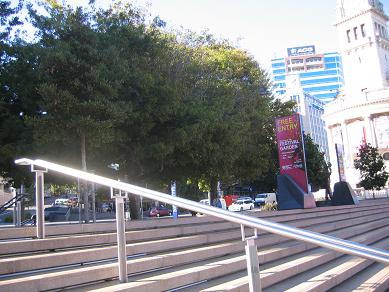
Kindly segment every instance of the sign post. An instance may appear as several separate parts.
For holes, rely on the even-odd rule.
[[[280,174],[285,174],[289,175],[300,188],[306,193],[308,193],[308,186],[306,170],[304,146],[300,120],[300,114],[292,114],[294,115],[278,118],[276,120],[276,130],[278,145],[278,151],[280,167]]]
[[[171,195],[174,197],[176,197],[176,183],[177,182],[173,181],[171,183]],[[174,205],[172,206],[173,210],[173,218],[177,219],[178,217],[178,213],[177,206]]]
[[[335,144],[336,155],[337,159],[338,169],[339,181],[346,181],[345,171],[344,166],[344,156],[343,145],[341,144]]]

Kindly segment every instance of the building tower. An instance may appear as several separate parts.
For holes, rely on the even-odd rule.
[[[273,59],[271,61],[271,71],[272,81],[274,85],[273,92],[275,96],[283,96],[286,92],[286,79],[291,75],[298,75],[299,79],[300,85],[305,92],[325,103],[332,101],[335,97],[339,88],[344,86],[342,61],[339,53],[335,52],[329,53],[317,53],[314,45],[307,46],[288,48],[286,57]]]
[[[354,187],[358,186],[360,179],[360,174],[354,167],[354,162],[357,157],[358,149],[361,144],[368,143],[377,148],[384,157],[386,167],[389,168],[389,55],[389,42],[387,24],[389,17],[385,15],[382,2],[375,0],[337,0],[337,15],[336,24],[343,63],[343,67],[345,86],[339,93],[335,100],[325,105],[323,118],[326,122],[332,170],[331,182],[335,183],[340,179],[348,181]]]
[[[284,94],[280,96],[280,101],[285,102],[291,100],[296,103],[295,111],[301,115],[302,127],[303,132],[310,135],[312,139],[319,147],[320,151],[324,153],[327,160],[329,160],[329,151],[328,147],[327,134],[324,121],[323,122],[322,116],[324,113],[324,103],[319,99],[304,91],[304,90],[301,86],[300,78],[298,74],[288,74],[285,79],[286,85]]]
[[[381,89],[389,85],[389,40],[387,26],[386,24],[389,18],[385,15],[382,2],[375,0],[337,0],[336,19],[336,26],[343,63],[343,69],[346,93],[348,98],[357,98],[358,95],[364,95],[366,91]]]

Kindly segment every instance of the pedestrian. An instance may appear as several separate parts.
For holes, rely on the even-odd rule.
[[[36,224],[36,214],[33,214],[30,219],[31,221],[31,225],[35,226]]]

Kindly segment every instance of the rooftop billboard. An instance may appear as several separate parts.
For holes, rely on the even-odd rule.
[[[315,54],[315,46],[313,45],[308,45],[310,46],[295,47],[291,48],[287,48],[288,56],[293,56],[310,55]]]

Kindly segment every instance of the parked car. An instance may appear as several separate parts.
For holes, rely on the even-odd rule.
[[[238,197],[237,200],[250,200],[254,203],[255,202],[251,197],[247,196],[240,196],[242,197]]]
[[[55,199],[54,205],[66,205],[68,204],[68,200],[70,199],[67,198],[59,198]]]
[[[67,202],[66,205],[73,207],[77,206],[78,202],[78,197],[70,197]]]
[[[260,206],[260,205],[264,205],[265,204],[265,200],[267,196],[267,194],[265,193],[260,193],[262,194],[257,194],[255,197],[255,205]]]
[[[228,208],[229,211],[237,211],[250,210],[254,208],[254,204],[252,201],[252,199],[247,199],[245,200],[238,200],[232,203]]]
[[[149,217],[157,217],[168,216],[172,215],[172,210],[167,208],[166,207],[161,205],[161,206],[149,208],[148,213]]]
[[[275,193],[260,193],[262,194],[257,194],[255,198],[255,204],[258,206],[263,205],[267,203],[275,203],[276,201],[276,197]]]
[[[67,206],[63,205],[57,205],[59,206],[54,206],[45,208],[44,211],[45,221],[49,221],[53,222],[58,221],[63,221],[67,220],[66,216],[68,212],[71,209]]]
[[[102,204],[101,205],[101,211],[104,212],[112,212],[112,206],[108,203],[104,203]]]
[[[210,200],[208,199],[202,199],[204,200],[200,200],[200,203],[207,205],[210,205]]]

